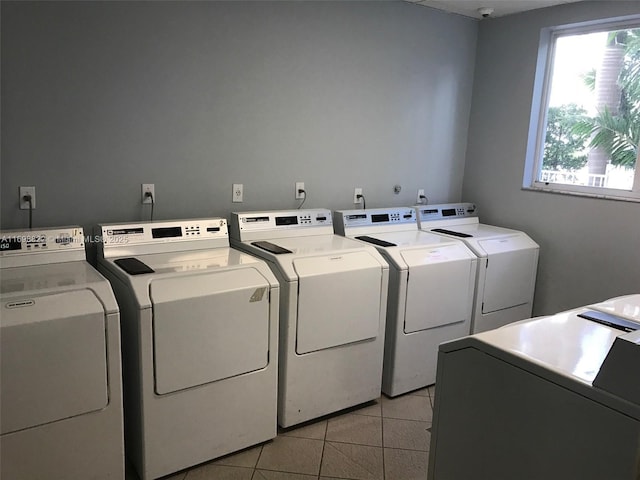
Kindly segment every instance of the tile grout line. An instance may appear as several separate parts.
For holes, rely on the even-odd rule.
[[[382,439],[381,437],[382,449],[382,479],[385,480],[386,478],[385,458],[384,445],[384,418],[382,410],[382,404],[381,407],[381,433]]]
[[[261,457],[264,448],[265,442],[260,447],[260,451],[256,460],[253,470],[251,480],[253,480],[256,475],[257,470],[257,466]],[[276,439],[278,435],[277,430],[277,423],[276,426]],[[269,440],[273,442],[273,439]],[[258,480],[260,479],[255,479]]]
[[[329,421],[327,418],[325,426],[325,432],[324,432],[322,448],[320,463],[318,471],[318,479],[320,478],[321,474],[322,466],[324,459],[324,453],[327,440],[328,439],[326,439],[329,427]]]

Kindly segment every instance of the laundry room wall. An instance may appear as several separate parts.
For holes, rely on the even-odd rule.
[[[578,22],[640,13],[640,2],[608,1],[568,4],[480,22],[475,77],[463,189],[463,200],[477,202],[482,222],[521,229],[529,233],[541,246],[534,309],[534,315],[547,314],[625,294],[640,292],[640,262],[639,257],[640,219],[640,204],[627,202],[554,194],[523,190],[522,186],[535,72],[541,28]]]
[[[477,21],[400,1],[344,2],[195,2],[1,2],[2,39],[2,136],[1,225],[3,229],[27,226],[27,212],[18,210],[18,185],[36,185],[35,227],[77,223],[89,227],[99,222],[135,221],[149,218],[149,207],[141,207],[141,183],[155,183],[157,219],[228,215],[231,211],[295,208],[294,181],[305,181],[308,198],[304,207],[353,208],[353,187],[363,187],[368,207],[414,204],[417,188],[424,188],[431,201],[460,200],[473,76],[477,29]],[[244,203],[232,203],[232,183],[244,184]],[[403,186],[400,195],[393,194],[394,184]]]

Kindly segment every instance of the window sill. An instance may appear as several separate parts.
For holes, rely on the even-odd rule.
[[[569,190],[563,190],[556,187],[537,187],[531,186],[527,187],[523,186],[521,190],[540,192],[563,195],[583,197],[593,198],[617,201],[636,203],[640,203],[640,197],[621,196],[617,196],[609,194],[602,194],[587,192],[581,192]]]

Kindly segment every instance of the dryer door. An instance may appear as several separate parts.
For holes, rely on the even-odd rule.
[[[475,287],[475,272],[473,265],[475,258],[464,245],[451,245],[442,247],[405,250],[400,253],[409,267],[409,275],[405,310],[404,333],[410,333],[459,322],[471,319],[471,305],[469,292]]]
[[[269,282],[253,267],[212,273],[151,280],[150,286],[153,314],[153,332],[156,394],[164,394],[258,370],[267,366],[269,359]]]
[[[296,353],[302,354],[376,337],[379,333],[382,277],[382,269],[380,263],[367,252],[352,252],[326,256],[298,258],[292,262],[299,278],[298,298]]]
[[[538,249],[531,246],[531,241],[526,237],[515,236],[504,238],[480,241],[479,244],[488,255],[488,262],[482,267],[485,271],[485,280],[482,304],[482,313],[485,314],[528,303],[533,301],[538,254]]]
[[[78,290],[55,294],[2,300],[2,321],[0,331],[0,354],[1,430],[2,434],[24,429],[102,409],[108,404],[105,322],[105,312],[101,303],[92,290]]]

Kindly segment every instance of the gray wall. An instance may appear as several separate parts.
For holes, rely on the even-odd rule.
[[[544,27],[623,15],[640,13],[640,2],[618,2],[608,1],[566,5],[480,22],[475,77],[463,189],[463,199],[478,203],[482,221],[525,230],[540,244],[541,248],[534,314],[547,314],[623,294],[640,292],[640,205],[636,203],[568,196],[522,190],[522,183],[540,30]]]
[[[460,200],[477,35],[477,21],[402,2],[2,2],[2,101],[1,228],[26,227],[27,213],[18,209],[18,185],[37,186],[36,227],[76,223],[89,227],[99,222],[134,221],[147,218],[149,210],[140,206],[140,183],[156,183],[156,219],[225,215],[233,210],[296,208],[294,181],[305,181],[309,197],[304,207],[353,208],[353,187],[363,187],[368,206],[414,204],[417,188],[424,188],[432,201]],[[244,183],[245,203],[231,204],[232,183]],[[399,196],[392,193],[396,182],[404,188]]]

